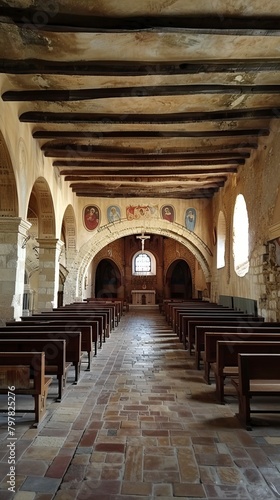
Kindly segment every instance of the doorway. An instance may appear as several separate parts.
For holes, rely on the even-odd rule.
[[[169,286],[169,298],[176,299],[192,299],[192,278],[190,269],[188,264],[182,259],[179,259],[172,263],[172,264],[168,270],[167,275],[167,283]]]
[[[96,270],[95,289],[95,297],[100,298],[117,298],[118,294],[118,289],[121,283],[121,277],[120,272],[118,268],[114,262],[109,259],[104,259],[99,262]]]

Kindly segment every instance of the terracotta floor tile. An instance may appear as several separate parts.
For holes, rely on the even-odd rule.
[[[122,486],[121,493],[124,495],[137,495],[146,496],[148,497],[152,492],[152,484],[147,482],[138,482],[128,481],[124,481],[122,482]]]

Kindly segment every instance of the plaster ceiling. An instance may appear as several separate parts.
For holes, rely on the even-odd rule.
[[[0,72],[8,75],[2,100],[18,103],[19,122],[31,124],[32,136],[76,196],[97,197],[136,197],[211,198],[225,183],[227,178],[246,165],[265,137],[269,136],[271,120],[280,116],[280,0],[235,0],[196,1],[178,0],[117,0],[75,1],[0,0]]]

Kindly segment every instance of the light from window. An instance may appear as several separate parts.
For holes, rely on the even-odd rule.
[[[139,253],[135,259],[135,272],[140,273],[146,273],[151,272],[151,258],[145,253]]]
[[[249,269],[249,225],[248,216],[245,199],[241,194],[237,196],[234,210],[233,221],[233,248],[234,268],[237,275],[241,277],[245,276]]]
[[[219,269],[224,267],[225,265],[225,253],[226,231],[226,224],[225,217],[222,211],[221,210],[218,217],[217,234],[217,268]]]

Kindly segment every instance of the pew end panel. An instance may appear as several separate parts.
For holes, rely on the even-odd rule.
[[[47,397],[52,378],[45,375],[45,352],[0,352],[0,394],[14,395],[15,400],[14,413],[34,413],[34,427],[38,427],[46,417],[47,413]],[[22,409],[18,408],[17,398],[23,395],[33,396],[35,406],[31,409]],[[0,410],[3,412],[8,412],[8,404],[5,408]]]
[[[44,339],[28,338],[28,332],[27,334],[27,338],[20,337],[16,338],[8,338],[8,334],[6,338],[0,337],[0,352],[45,352],[45,373],[57,379],[58,383],[58,393],[56,401],[61,402],[63,395],[63,391],[66,386],[68,371],[72,365],[72,363],[66,361],[66,341],[62,339],[50,339],[48,338]]]
[[[280,354],[280,334],[277,341],[272,340],[269,336],[267,341],[263,335],[261,340],[255,340],[256,336],[251,340],[234,340],[222,341],[218,340],[216,346],[216,362],[211,365],[215,376],[216,386],[216,394],[217,400],[220,404],[224,404],[225,390],[225,379],[238,378],[238,353],[266,354],[275,353]]]
[[[264,354],[238,353],[238,379],[233,378],[231,381],[236,390],[238,398],[238,412],[236,415],[242,425],[248,430],[252,430],[253,424],[251,414],[270,414],[275,413],[280,414],[280,409],[268,408],[266,402],[264,410],[259,408],[255,409],[252,408],[252,401],[255,396],[260,396],[265,399],[274,396],[280,397],[280,354]]]

